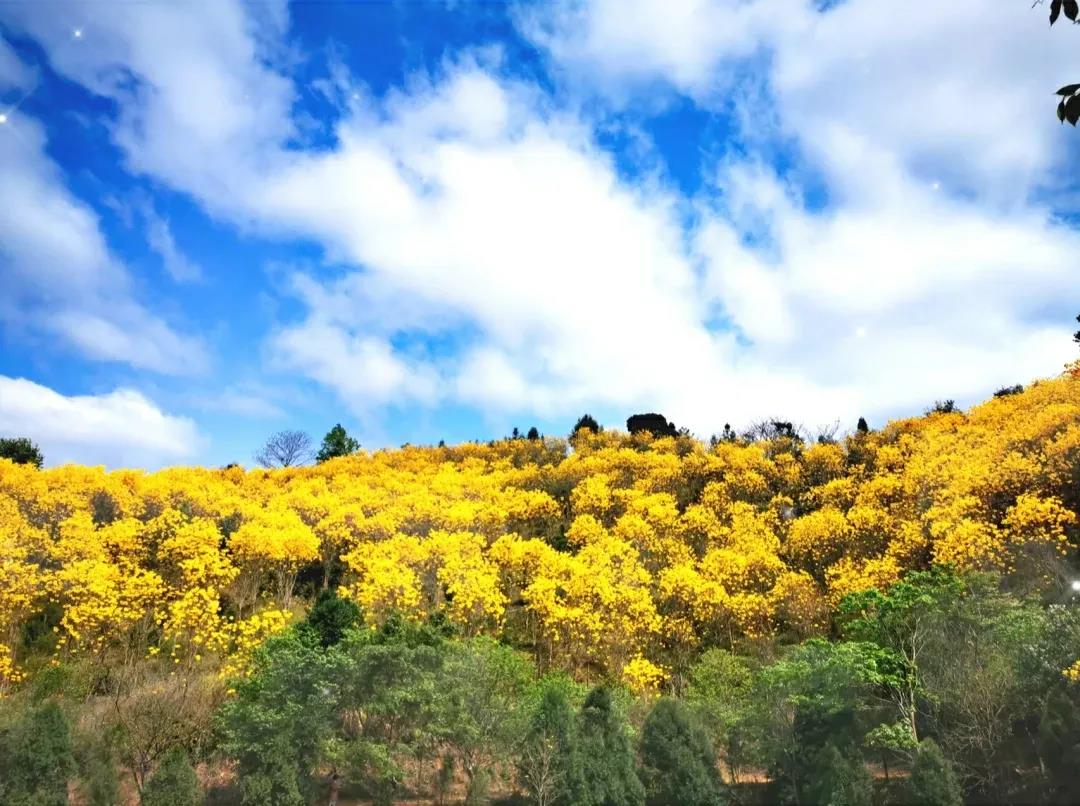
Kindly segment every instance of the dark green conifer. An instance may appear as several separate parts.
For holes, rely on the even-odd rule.
[[[694,722],[685,706],[679,701],[665,698],[658,701],[646,719],[643,729],[641,746],[642,776],[649,806],[715,806],[726,802],[724,788],[717,771],[715,755],[709,739],[701,727]]]
[[[634,753],[624,725],[613,703],[610,690],[600,686],[589,693],[582,708],[580,720],[581,747],[585,768],[585,776],[590,802],[594,806],[643,806],[646,793],[636,772]]]

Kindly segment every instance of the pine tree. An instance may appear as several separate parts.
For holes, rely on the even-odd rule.
[[[649,806],[715,806],[726,802],[723,786],[716,767],[713,749],[707,735],[692,719],[685,706],[677,700],[660,699],[646,718],[642,733],[642,776]]]
[[[79,767],[80,788],[86,799],[89,806],[116,806],[120,802],[119,783],[115,759],[110,747],[96,735],[93,741],[80,753]]]
[[[327,648],[340,642],[346,631],[360,620],[360,610],[352,600],[340,598],[333,589],[327,589],[320,593],[305,620],[299,625],[299,629],[315,637],[323,648]]]
[[[586,785],[583,760],[573,712],[565,691],[554,685],[548,685],[544,689],[539,703],[534,713],[519,756],[518,765],[519,779],[537,806],[591,806]]]
[[[812,799],[815,803],[826,803],[832,806],[871,806],[873,802],[873,782],[862,758],[858,756],[846,757],[834,744],[829,744],[821,755],[821,763],[814,785],[810,787]]]
[[[24,716],[7,734],[0,745],[0,802],[7,806],[67,806],[67,782],[77,771],[68,719],[56,703],[47,703]]]
[[[352,454],[360,450],[360,443],[348,434],[339,422],[325,436],[316,457],[317,462],[321,463],[330,459]]]
[[[0,458],[6,458],[17,464],[30,464],[40,469],[43,464],[44,458],[37,444],[24,437],[18,438],[0,438]]]
[[[920,744],[919,750],[907,784],[912,801],[927,806],[963,806],[963,796],[961,788],[951,764],[945,757],[938,745],[931,739],[924,739]]]
[[[634,753],[623,724],[613,705],[611,694],[607,688],[599,687],[590,692],[582,708],[580,722],[581,748],[584,761],[586,784],[589,794],[589,801],[596,806],[641,806],[645,800],[645,792],[635,769]]]
[[[598,422],[591,415],[586,413],[577,420],[571,432],[571,438],[583,430],[587,430],[594,434],[598,433],[601,429]]]
[[[161,764],[150,779],[141,797],[141,806],[198,806],[202,799],[197,776],[187,754],[182,748],[173,747],[165,755]]]

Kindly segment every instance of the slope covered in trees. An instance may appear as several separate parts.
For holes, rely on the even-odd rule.
[[[739,799],[747,769],[768,782],[770,797],[798,802],[857,802],[874,788],[865,763],[911,771],[911,783],[943,800],[1005,786],[1060,795],[1079,742],[1080,621],[1076,601],[1080,495],[1080,373],[1076,370],[993,398],[967,412],[940,411],[809,445],[793,431],[758,439],[722,439],[709,446],[690,438],[577,429],[571,441],[544,439],[354,453],[311,466],[266,470],[177,468],[151,473],[68,466],[47,470],[0,461],[0,728],[17,732],[42,701],[61,702],[71,722],[85,792],[102,770],[122,771],[128,786],[146,793],[190,785],[189,760],[232,759],[249,803],[300,803],[323,782],[334,790],[359,782],[372,798],[455,790],[477,802],[494,786],[545,803]],[[597,794],[596,778],[623,782]],[[581,747],[611,747],[610,760]],[[607,686],[585,700],[582,686]],[[720,761],[721,781],[704,757]]]

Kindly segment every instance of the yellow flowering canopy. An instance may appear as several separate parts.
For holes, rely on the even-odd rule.
[[[23,678],[24,626],[49,609],[56,654],[95,657],[120,647],[236,672],[259,641],[298,617],[320,589],[333,586],[356,602],[371,625],[395,613],[418,621],[439,612],[466,635],[491,634],[530,650],[543,667],[562,667],[583,678],[621,680],[640,692],[654,690],[678,663],[706,642],[730,645],[783,633],[804,637],[827,630],[831,608],[850,592],[890,586],[908,571],[946,562],[961,569],[994,569],[1029,590],[1056,584],[1055,569],[1076,550],[1080,501],[1080,373],[1071,371],[971,409],[896,421],[835,443],[806,445],[790,438],[724,441],[710,447],[689,438],[579,432],[572,447],[554,438],[363,452],[309,467],[272,470],[174,468],[152,473],[72,466],[41,470],[0,459],[0,692]]]

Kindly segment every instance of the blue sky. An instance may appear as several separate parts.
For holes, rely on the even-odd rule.
[[[268,432],[301,427],[317,437],[340,421],[367,446],[492,438],[531,425],[561,435],[584,410],[615,427],[634,411],[658,410],[701,435],[770,415],[815,426],[918,412],[936,397],[974,403],[1000,386],[1055,374],[1071,355],[1070,326],[1078,306],[1077,133],[1054,120],[1052,90],[1080,75],[1074,30],[1048,30],[1042,10],[1021,2],[997,2],[974,16],[962,4],[908,3],[882,13],[874,0],[631,0],[540,4],[481,2],[15,2],[0,5],[0,432],[36,438],[50,460],[153,467],[178,463],[245,463]]]

